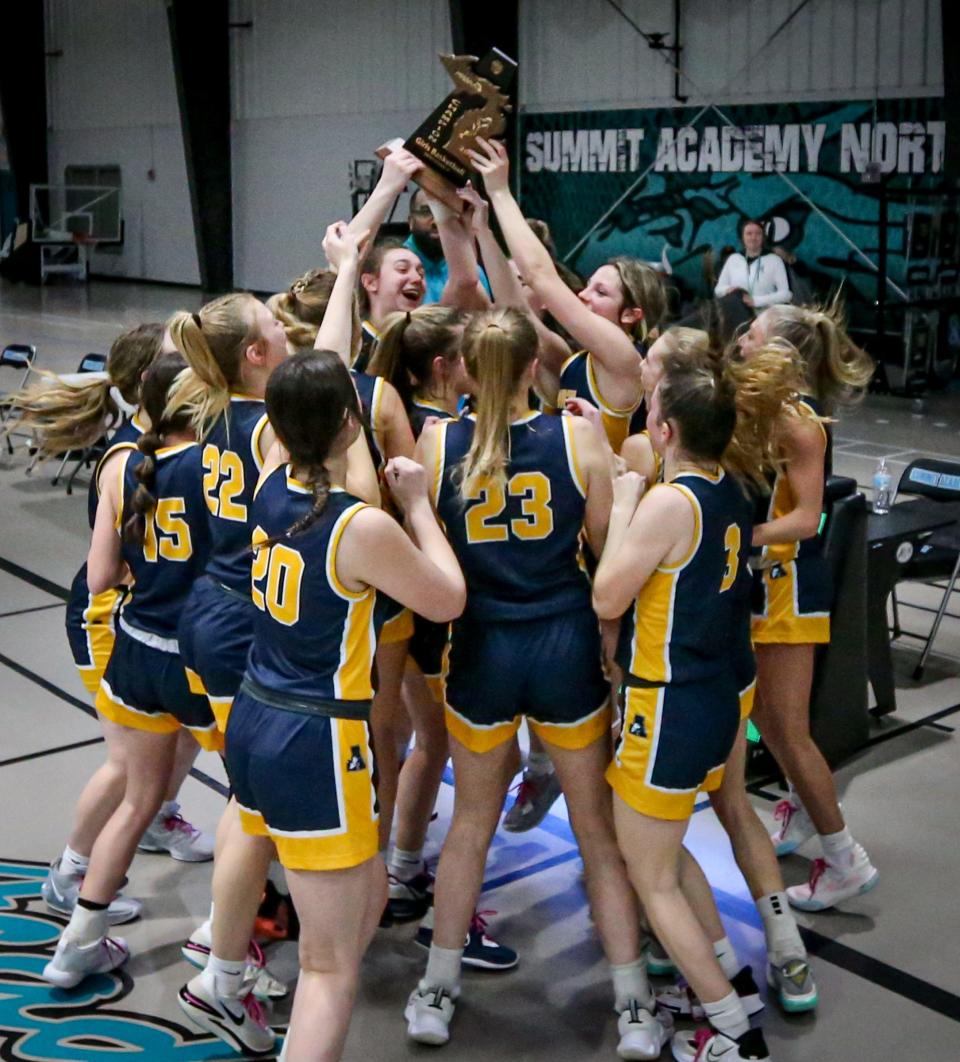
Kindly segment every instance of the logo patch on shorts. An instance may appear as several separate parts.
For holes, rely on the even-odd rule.
[[[347,771],[353,772],[365,770],[366,766],[360,751],[360,746],[355,745],[351,747],[351,754],[346,766]]]
[[[640,715],[636,715],[629,729],[630,734],[638,737],[647,738],[647,733],[644,718]]]

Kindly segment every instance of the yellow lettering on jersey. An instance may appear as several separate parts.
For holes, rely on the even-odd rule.
[[[256,549],[252,566],[251,597],[256,607],[269,613],[273,619],[286,626],[293,626],[299,620],[301,586],[304,569],[304,561],[300,553],[284,544],[276,543],[269,547]],[[267,540],[267,534],[258,526],[253,533],[254,546]]]
[[[507,541],[510,535],[506,526],[489,523],[502,513],[506,505],[506,500],[502,485],[491,479],[485,478],[471,486],[466,496],[469,501],[480,501],[468,509],[465,515],[468,542],[475,544]]]
[[[538,540],[548,537],[553,530],[553,517],[550,505],[552,494],[550,480],[541,472],[528,472],[515,474],[509,481],[508,488],[510,495],[522,498],[521,507],[522,517],[511,520],[511,530],[516,537],[522,540]]]
[[[204,448],[202,457],[205,473],[203,480],[203,488],[208,508],[213,515],[223,519],[238,522],[245,522],[247,518],[247,506],[234,500],[244,491],[244,471],[240,456],[231,451],[220,451],[215,445],[207,444]]]
[[[737,577],[739,564],[739,554],[741,546],[741,535],[739,526],[731,523],[725,531],[724,545],[727,551],[727,561],[720,587],[720,593],[726,592],[732,587]]]
[[[145,559],[152,564],[158,562],[158,556],[171,561],[182,562],[188,560],[192,554],[192,541],[189,526],[183,518],[185,511],[185,499],[181,498],[160,498],[154,511],[146,517],[143,550]]]
[[[508,482],[506,493],[500,484],[490,479],[484,479],[474,484],[467,495],[468,500],[479,500],[466,513],[467,540],[472,544],[508,541],[511,532],[519,540],[538,540],[548,537],[554,526],[550,502],[552,498],[551,484],[547,476],[540,472],[516,473]],[[509,526],[492,522],[505,511],[507,494],[521,499],[521,517],[510,519]]]

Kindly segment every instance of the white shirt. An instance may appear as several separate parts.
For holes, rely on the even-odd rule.
[[[715,289],[716,297],[722,297],[739,288],[751,295],[755,307],[760,308],[775,304],[792,302],[792,295],[784,263],[778,255],[771,253],[763,255],[749,263],[743,254],[733,252],[725,262]]]

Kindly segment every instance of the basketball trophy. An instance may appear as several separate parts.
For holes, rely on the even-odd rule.
[[[505,112],[513,110],[508,95],[517,67],[516,62],[497,49],[492,49],[481,61],[474,56],[441,55],[440,59],[456,87],[405,142],[397,138],[378,148],[377,155],[382,158],[398,147],[403,147],[423,162],[425,166],[413,179],[429,194],[459,214],[464,206],[455,191],[466,185],[474,172],[466,151],[475,147],[478,136],[487,139],[501,135],[506,127]]]

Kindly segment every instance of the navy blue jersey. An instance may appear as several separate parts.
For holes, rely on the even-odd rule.
[[[261,453],[261,436],[268,423],[263,400],[232,394],[229,408],[214,424],[202,442],[203,486],[210,522],[211,550],[206,573],[225,586],[246,594],[250,584],[250,508],[265,454]]]
[[[585,479],[577,466],[571,419],[531,412],[510,425],[510,453],[505,486],[491,480],[474,484],[465,500],[460,493],[460,464],[469,449],[475,428],[475,416],[442,422],[433,490],[436,506],[466,578],[468,592],[466,615],[476,619],[534,619],[590,604],[590,592],[586,577],[578,563],[579,537],[583,524],[586,501]]]
[[[96,464],[88,489],[88,519],[91,530],[94,526],[100,491],[99,480],[100,471],[107,459],[119,450],[128,449],[136,449],[140,435],[144,432],[146,426],[141,419],[139,410],[131,417],[126,419],[119,425],[108,443],[107,448]]]
[[[134,578],[134,586],[122,609],[121,618],[138,629],[166,638],[175,639],[181,611],[193,582],[201,574],[209,552],[209,527],[201,480],[200,447],[194,442],[159,448],[156,454],[156,474],[153,495],[157,499],[155,511],[147,518],[143,544],[139,545],[123,537],[123,556]],[[133,473],[145,458],[138,449],[130,454],[123,469],[122,500],[117,512],[116,525],[121,535],[124,522],[132,513],[132,499],[140,483]]]
[[[379,330],[368,320],[363,320],[361,326],[361,343],[359,352],[353,366],[354,370],[358,373],[366,373],[377,342],[380,336]]]
[[[792,512],[796,506],[785,468],[770,476],[771,493],[758,499],[755,515],[755,523],[760,524],[779,518]],[[763,547],[762,554],[768,567],[776,563],[784,563],[800,558],[820,556],[821,550],[821,539],[819,534],[802,541],[775,544]],[[828,423],[822,420],[817,422],[825,440],[824,461],[824,485],[832,470],[832,438]],[[798,403],[803,413],[817,417],[822,416],[820,405],[814,397],[802,395]]]
[[[376,470],[381,473],[386,464],[383,444],[377,427],[379,418],[383,392],[383,379],[352,369],[351,373],[357,390],[365,420],[364,430]]]
[[[557,404],[562,412],[566,392],[589,401],[599,409],[605,432],[614,452],[619,453],[627,437],[644,429],[646,425],[646,407],[638,384],[638,398],[634,404],[626,408],[614,407],[602,396],[595,376],[594,355],[583,350],[570,356],[564,363],[561,369]],[[638,349],[638,363],[642,357],[642,352]]]
[[[452,415],[447,410],[424,399],[414,399],[410,412],[410,421],[413,434],[415,439],[419,439],[427,419],[433,417],[439,420],[445,420],[452,419]]]
[[[373,697],[372,670],[383,613],[373,586],[357,593],[346,588],[336,575],[337,547],[346,525],[366,504],[343,490],[333,489],[319,519],[305,531],[254,552],[252,571],[252,597],[257,610],[254,623],[254,639],[247,665],[247,675],[264,688],[288,698],[330,701],[368,701]],[[289,466],[280,466],[261,483],[252,508],[254,545],[282,535],[313,507],[311,487],[295,479]]]
[[[677,564],[659,564],[622,620],[617,660],[625,672],[649,683],[682,683],[714,676],[731,667],[733,651],[742,649],[745,631],[743,622],[747,588],[747,560],[752,534],[752,504],[734,477],[721,471],[713,475],[706,472],[685,472],[657,490],[674,489],[683,492],[694,509],[695,527],[693,541],[686,557]]]

